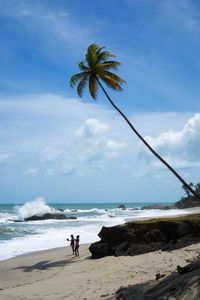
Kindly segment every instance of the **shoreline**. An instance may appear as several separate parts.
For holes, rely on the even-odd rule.
[[[116,291],[121,287],[125,287],[129,285],[142,284],[150,281],[154,281],[158,273],[163,274],[167,276],[176,271],[177,264],[183,266],[200,255],[200,243],[177,250],[165,252],[161,250],[135,256],[119,256],[121,257],[110,256],[99,259],[90,259],[90,254],[88,248],[89,243],[80,245],[80,257],[74,257],[71,253],[71,249],[69,246],[36,252],[31,254],[20,256],[0,262],[0,276],[1,280],[0,287],[0,299],[5,299],[9,300],[18,299],[34,299],[38,300],[49,299],[70,299],[95,300],[103,298],[106,299],[115,295]]]
[[[128,222],[135,221],[143,221],[151,219],[159,219],[172,218],[182,216],[190,215],[198,213],[200,213],[200,207],[192,207],[194,208],[181,209],[182,213],[175,215],[164,216],[144,217],[125,218],[125,220],[124,224]],[[0,263],[4,261],[6,261],[15,258],[28,255],[33,255],[36,253],[48,251],[53,251],[53,250],[62,248],[64,249],[67,247],[69,247],[69,245],[65,245],[67,246],[63,246],[50,248],[39,250],[28,252],[22,254],[16,255],[12,257],[1,260],[0,259]],[[97,242],[95,241],[91,241],[93,242],[80,244],[80,246],[89,245],[92,243]]]
[[[10,300],[19,299],[39,300],[48,299],[70,299],[95,300],[103,298],[108,299],[115,296],[116,291],[122,287],[126,287],[130,285],[143,284],[155,281],[157,273],[167,276],[176,271],[177,265],[183,266],[192,261],[200,257],[200,243],[193,244],[189,246],[176,250],[170,251],[162,251],[160,250],[134,256],[107,256],[100,259],[91,259],[91,255],[88,248],[90,243],[80,245],[80,256],[76,257],[72,255],[70,246],[49,249],[22,255],[5,260],[0,261],[0,276],[1,280],[0,287],[0,299],[6,299]],[[198,209],[192,209],[194,215]]]

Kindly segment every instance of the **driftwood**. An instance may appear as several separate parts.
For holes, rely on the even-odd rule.
[[[200,269],[200,259],[198,260],[197,260],[183,267],[182,267],[178,265],[177,268],[178,272],[181,274],[187,274],[185,273],[191,272],[195,270]]]

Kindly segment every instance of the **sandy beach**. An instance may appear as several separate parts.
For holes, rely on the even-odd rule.
[[[183,266],[200,255],[200,244],[196,244],[177,250],[169,252],[157,251],[132,257],[128,256],[115,257],[111,256],[95,260],[90,258],[90,254],[88,248],[88,244],[80,245],[80,257],[74,257],[71,253],[71,249],[67,247],[60,248],[43,251],[27,255],[21,256],[0,262],[0,300],[13,299],[79,299],[85,300],[106,299],[113,295],[120,287],[147,282],[155,279],[157,273],[168,275],[172,272],[176,270],[177,265]]]

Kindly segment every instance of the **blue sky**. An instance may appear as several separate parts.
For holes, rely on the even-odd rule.
[[[101,46],[105,46],[123,63],[118,74],[127,81],[123,93],[108,92],[115,102],[127,115],[137,129],[151,144],[180,174],[186,181],[197,183],[200,179],[200,91],[199,87],[200,69],[200,2],[189,0],[169,0],[161,1],[138,0],[84,1],[0,0],[0,51],[1,55],[0,82],[0,203],[19,203],[33,200],[38,197],[42,197],[48,202],[176,202],[183,194],[179,181],[147,151],[109,104],[103,94],[99,91],[98,101],[94,102],[86,90],[83,99],[79,99],[75,89],[71,89],[69,85],[70,76],[78,72],[77,62],[84,59],[87,47],[94,42]]]

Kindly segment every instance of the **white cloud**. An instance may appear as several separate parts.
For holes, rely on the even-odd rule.
[[[40,3],[33,1],[29,2],[16,0],[18,1],[12,1],[12,4],[8,2],[4,7],[0,6],[1,10],[1,14],[9,16],[14,18],[23,23],[29,30],[33,31],[37,31],[38,35],[43,35],[44,40],[50,39],[52,42],[52,34],[54,39],[59,39],[64,41],[73,43],[78,44],[88,44],[88,41],[92,39],[91,35],[95,28],[86,23],[81,23],[70,15],[70,12],[63,8],[40,1]]]
[[[103,170],[110,171],[109,166],[114,166],[117,157],[116,171],[123,165],[127,165],[127,171],[135,176],[140,177],[144,175],[152,168],[159,165],[156,159],[152,159],[149,152],[138,146],[139,140],[136,136],[116,113],[97,103],[87,103],[57,95],[50,94],[28,95],[3,99],[0,99],[0,119],[2,115],[4,122],[3,127],[8,134],[2,135],[1,140],[1,147],[2,154],[9,153],[15,153],[14,159],[10,156],[1,158],[7,164],[9,159],[12,159],[13,167],[22,170],[28,170],[30,166],[35,166],[33,170],[39,166],[42,172],[47,176],[54,175],[58,176],[62,174],[71,175],[80,175],[87,174],[96,170]],[[190,166],[198,165],[197,153],[193,149],[189,152],[185,151],[184,141],[186,141],[187,132],[193,129],[196,135],[198,136],[197,126],[199,115],[193,119],[191,113],[139,113],[129,117],[136,129],[144,136],[149,135],[158,152],[171,162],[172,166]],[[191,142],[188,135],[187,140],[187,147],[195,147],[193,140],[200,140],[194,136]],[[179,147],[174,145],[181,133],[185,135],[179,142]],[[37,176],[38,171],[31,171],[25,176]],[[173,152],[175,147],[178,147],[178,154]],[[138,152],[143,161],[138,160]],[[164,138],[164,146],[161,144]],[[195,158],[190,158],[192,154]],[[188,122],[189,117],[192,121]]]
[[[118,143],[120,142],[116,142],[112,140],[107,139],[106,146],[108,150],[114,151],[122,148],[126,146],[126,143],[122,142]]]
[[[36,177],[38,173],[39,170],[36,168],[28,168],[24,173],[25,177]]]
[[[170,130],[170,131],[160,133],[156,138],[149,136],[144,137],[150,145],[174,167],[177,168],[195,167],[200,166],[200,114],[196,114],[195,116],[188,120],[184,127],[179,131]],[[145,148],[141,145],[141,151],[140,157],[147,163],[156,165],[160,167],[161,164],[151,159],[152,155],[150,151]]]
[[[92,118],[86,120],[82,126],[74,132],[74,133],[61,148],[49,146],[45,147],[40,153],[41,157],[41,162],[47,164],[56,165],[61,171],[63,175],[73,175],[76,173],[86,172],[87,171],[99,169],[103,170],[106,163],[109,159],[117,157],[119,153],[120,149],[124,148],[127,145],[123,142],[118,142],[114,140],[107,137],[107,134],[109,137],[109,126],[105,123],[100,122],[98,119]]]
[[[119,142],[110,138],[109,125],[100,121],[95,118],[90,118],[85,121],[83,125],[64,138],[62,136],[62,144],[60,139],[58,139],[57,143],[53,143],[46,146],[39,152],[39,163],[43,165],[44,168],[47,168],[47,174],[52,175],[56,170],[63,175],[72,175],[98,169],[103,170],[107,162],[111,159],[116,157],[120,154],[120,150],[126,146],[126,142]],[[29,170],[28,175],[32,171],[34,174],[33,170]],[[53,171],[48,171],[53,169]]]
[[[14,153],[8,153],[10,152],[6,153],[0,153],[0,163],[5,162],[10,158],[14,156]]]
[[[81,137],[89,138],[94,136],[98,134],[104,133],[108,129],[108,125],[106,124],[101,123],[96,119],[93,118],[86,120],[85,124],[80,128],[77,130],[75,134],[80,137],[83,136]]]
[[[72,175],[76,172],[75,171],[73,167],[69,165],[65,165],[62,169],[62,175],[67,176]]]
[[[44,163],[45,162],[49,162],[54,161],[59,158],[65,154],[65,150],[61,148],[60,149],[50,146],[46,146],[40,153],[40,154],[42,158],[42,160],[40,160]]]
[[[123,142],[117,142],[106,137],[106,133],[110,127],[106,124],[101,122],[97,119],[89,119],[85,121],[84,125],[77,130],[75,134],[75,145],[78,145],[78,151],[77,155],[80,161],[85,164],[86,163],[91,168],[98,168],[102,169],[106,160],[113,157],[116,157],[119,150],[127,145]]]

